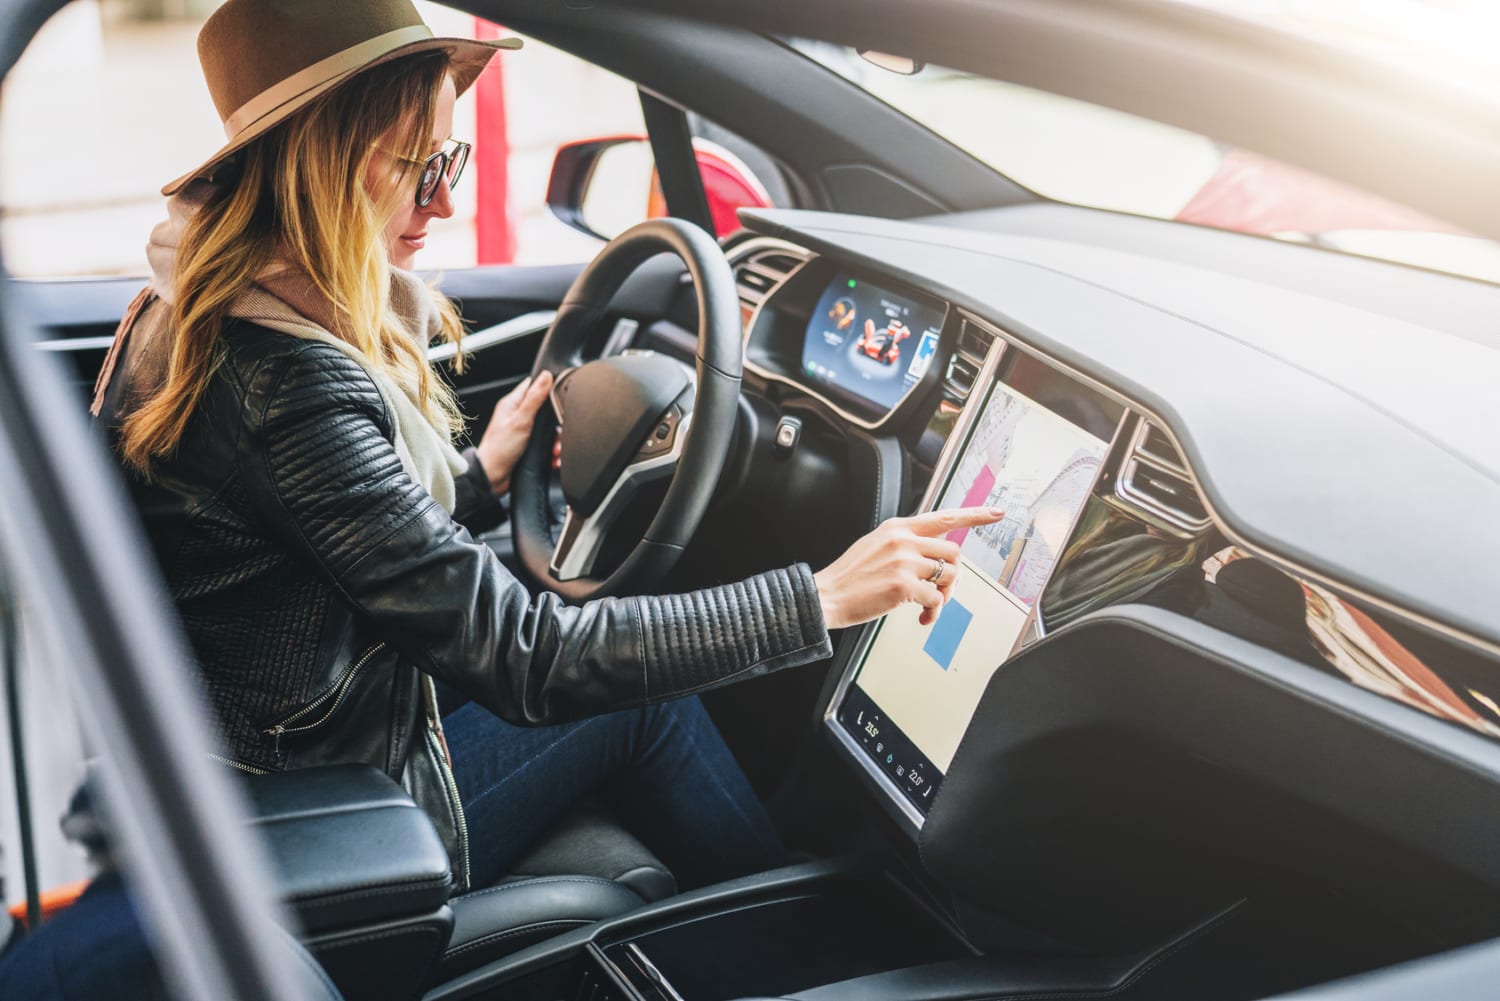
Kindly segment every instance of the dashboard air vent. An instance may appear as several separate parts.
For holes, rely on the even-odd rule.
[[[994,336],[987,331],[972,324],[966,323],[963,328],[959,338],[958,351],[976,362],[982,363],[994,341]]]
[[[1137,447],[1142,455],[1153,461],[1185,472],[1185,465],[1168,437],[1156,426],[1147,422],[1143,422],[1145,429]]]
[[[799,252],[787,245],[762,239],[750,241],[730,253],[740,301],[747,315],[754,310],[771,290],[806,260]]]
[[[765,252],[756,256],[756,262],[762,267],[774,270],[784,275],[789,273],[802,263],[803,257],[788,253]]]
[[[995,339],[995,335],[974,323],[966,321],[961,329],[956,352],[949,363],[945,382],[950,398],[957,402],[966,399],[975,382]]]
[[[1142,418],[1135,429],[1122,471],[1116,482],[1116,497],[1131,509],[1178,533],[1193,536],[1200,534],[1211,525],[1211,518],[1184,460],[1170,439],[1161,429]]]

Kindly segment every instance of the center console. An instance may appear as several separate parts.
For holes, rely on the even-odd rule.
[[[894,878],[835,863],[814,863],[765,873],[691,893],[555,939],[430,992],[425,1001],[476,999],[515,1001],[707,1001],[778,997],[895,970],[969,959],[973,954],[944,923]]]
[[[950,1001],[962,998],[1118,997],[1135,1001],[1201,996],[1202,979],[1192,972],[1204,953],[1237,945],[1265,916],[1253,915],[1242,900],[1210,912],[1144,948],[1096,955],[1030,947],[979,952],[893,874],[837,863],[809,863],[707,888],[557,937],[433,988],[422,1001]],[[1248,990],[1211,996],[1245,998],[1262,996],[1249,970],[1242,972]]]

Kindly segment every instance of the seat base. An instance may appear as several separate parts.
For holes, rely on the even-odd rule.
[[[646,902],[654,902],[676,894],[677,886],[672,873],[646,846],[620,825],[601,803],[586,801],[567,815],[556,829],[513,867],[513,878],[577,875],[610,880],[625,886]]]

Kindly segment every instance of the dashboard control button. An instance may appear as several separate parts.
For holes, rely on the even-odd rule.
[[[800,419],[788,416],[784,416],[779,419],[776,429],[774,441],[777,453],[784,456],[790,454],[796,447],[799,441],[802,428],[802,423]]]

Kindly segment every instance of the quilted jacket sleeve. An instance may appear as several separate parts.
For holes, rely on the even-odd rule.
[[[573,608],[549,593],[534,598],[496,559],[405,473],[391,443],[389,421],[375,385],[357,365],[330,346],[307,342],[246,373],[238,461],[252,503],[275,534],[318,566],[347,602],[389,640],[429,671],[513,723],[540,724],[666,699],[826,656],[831,649],[810,569],[800,564],[732,584],[673,596],[603,599]]]

